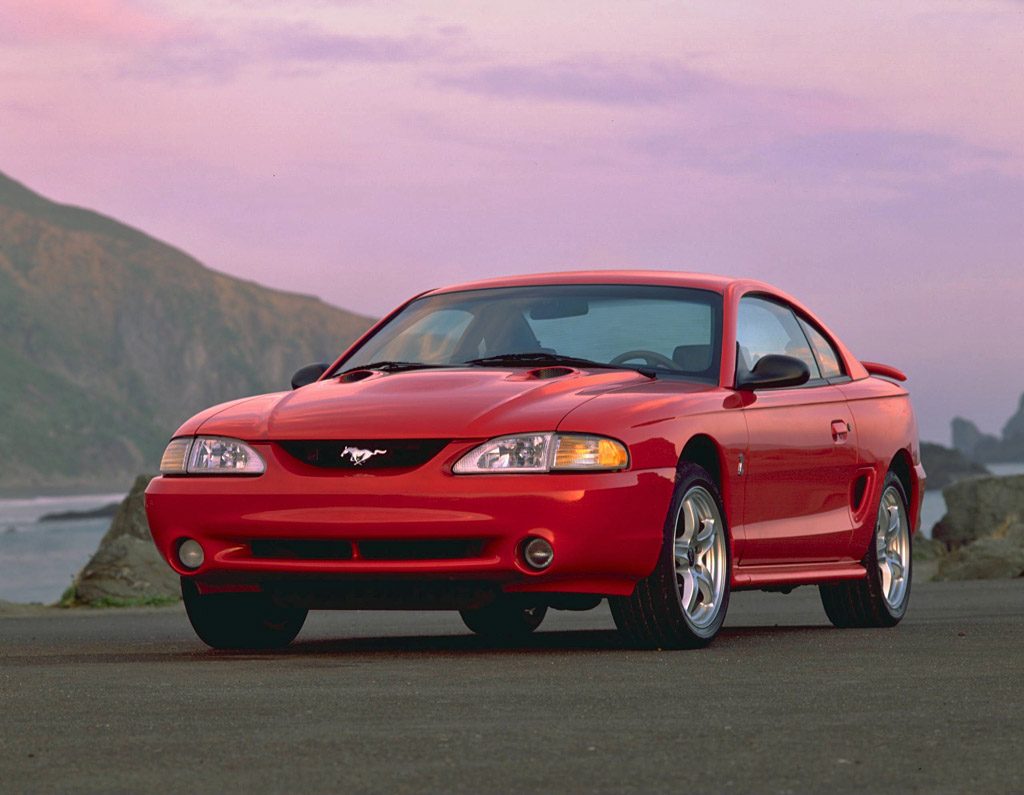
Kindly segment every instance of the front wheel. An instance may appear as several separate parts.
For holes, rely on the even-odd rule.
[[[679,471],[676,488],[666,526],[662,552],[654,572],[638,584],[630,597],[610,597],[611,610],[617,627],[635,644],[644,647],[681,649],[704,647],[715,637],[724,622],[730,597],[731,553],[720,493],[707,471],[695,464],[684,464]]]
[[[905,616],[909,601],[912,573],[911,539],[906,494],[900,481],[891,471],[884,482],[873,537],[863,561],[868,576],[862,580],[819,585],[822,604],[831,623],[840,628],[863,627],[893,627]]]
[[[203,642],[215,649],[265,649],[286,647],[301,630],[308,613],[305,609],[276,606],[269,594],[261,592],[200,594],[193,580],[182,577],[181,582],[182,595],[187,614],[196,633]]]

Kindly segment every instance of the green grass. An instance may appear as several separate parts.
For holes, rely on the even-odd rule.
[[[58,606],[64,608],[94,608],[98,609],[136,607],[163,607],[177,604],[181,601],[180,597],[148,596],[128,598],[104,597],[94,602],[86,604],[78,601],[76,597],[76,586],[72,585],[61,596]]]

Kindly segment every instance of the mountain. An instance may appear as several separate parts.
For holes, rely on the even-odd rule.
[[[127,486],[138,471],[154,471],[167,438],[184,419],[207,405],[242,396],[288,388],[291,374],[302,365],[333,358],[373,321],[328,305],[315,298],[277,291],[212,271],[179,250],[104,215],[50,201],[0,173],[0,491]]]
[[[1016,412],[1003,427],[1001,436],[982,433],[972,421],[957,416],[952,422],[953,446],[966,456],[976,461],[988,463],[1009,462],[1024,462],[1024,395],[1022,395]]]

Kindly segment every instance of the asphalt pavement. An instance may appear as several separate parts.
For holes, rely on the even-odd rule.
[[[0,792],[266,791],[291,792],[1022,792],[1024,782],[1024,580],[915,584],[908,618],[894,630],[834,630],[827,623],[814,588],[802,588],[790,594],[735,593],[724,631],[709,649],[693,652],[636,651],[622,647],[606,607],[586,613],[552,613],[528,647],[493,647],[465,632],[456,613],[313,613],[295,644],[282,653],[214,653],[195,639],[181,608],[116,610],[0,609]]]

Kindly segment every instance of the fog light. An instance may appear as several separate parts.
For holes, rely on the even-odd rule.
[[[523,547],[523,556],[526,563],[529,567],[538,570],[546,569],[551,563],[553,559],[553,549],[550,543],[544,539],[540,538],[532,538],[525,543]]]
[[[203,549],[199,543],[192,539],[186,539],[178,546],[178,557],[181,565],[188,569],[196,569],[200,567],[204,560],[204,553]]]

